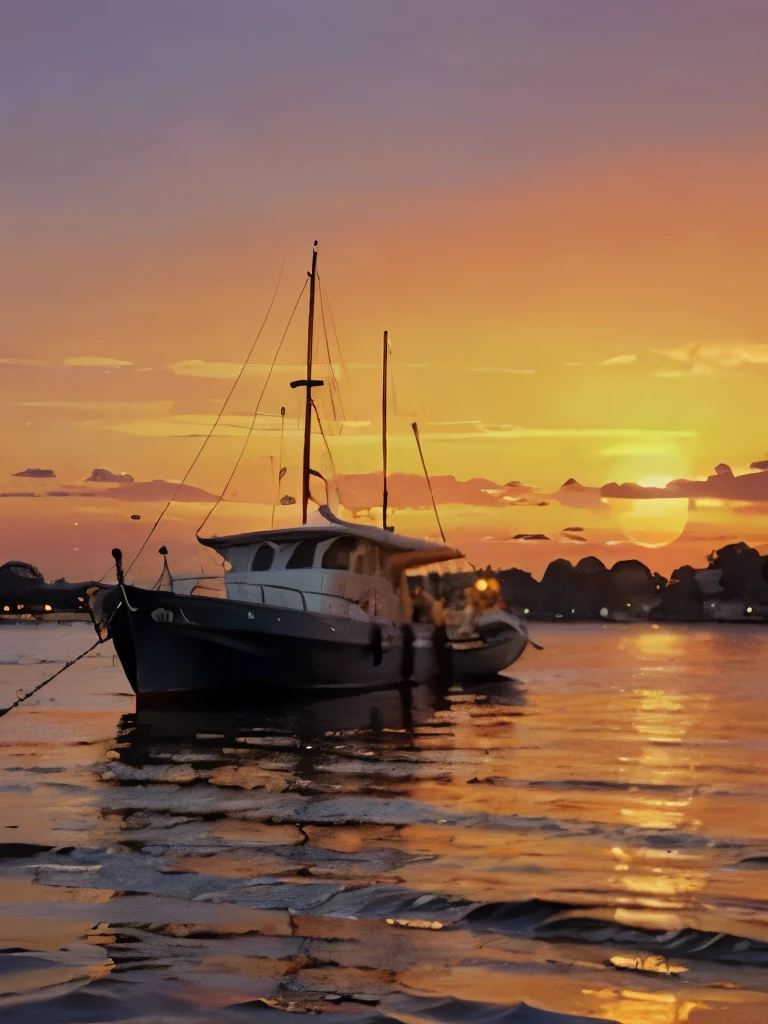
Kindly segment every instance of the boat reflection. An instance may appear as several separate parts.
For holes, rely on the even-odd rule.
[[[445,690],[425,684],[352,695],[334,693],[315,695],[309,700],[270,701],[257,707],[226,711],[192,711],[140,710],[121,718],[116,745],[120,751],[120,761],[139,765],[150,753],[150,747],[160,741],[186,741],[205,746],[216,745],[225,747],[249,737],[283,738],[300,746],[311,740],[332,740],[341,736],[360,735],[386,744],[387,737],[397,736],[400,743],[412,735],[415,728],[445,705]]]

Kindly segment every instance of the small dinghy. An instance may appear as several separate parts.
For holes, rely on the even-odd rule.
[[[522,618],[503,609],[490,609],[482,614],[475,622],[475,634],[470,636],[458,636],[453,639],[449,636],[448,642],[451,653],[454,677],[464,679],[493,677],[509,667],[521,656],[529,641],[526,623]]]
[[[446,610],[445,623],[448,648],[451,656],[453,677],[459,679],[479,679],[493,677],[511,666],[521,655],[530,641],[526,622],[523,618],[504,607],[498,579],[491,577],[477,576],[472,585],[465,588],[458,604]]]

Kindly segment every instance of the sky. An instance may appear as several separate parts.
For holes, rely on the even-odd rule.
[[[296,506],[272,506],[275,497],[299,493],[300,397],[287,384],[299,374],[306,337],[306,289],[277,352],[318,240],[323,309],[317,325],[318,371],[328,383],[319,401],[344,513],[377,523],[378,473],[381,335],[388,329],[392,348],[390,469],[402,476],[392,520],[401,531],[435,537],[436,523],[419,490],[419,464],[409,424],[418,421],[430,473],[473,485],[439,484],[445,534],[477,563],[541,570],[554,557],[640,558],[664,573],[738,538],[768,550],[768,477],[749,467],[768,458],[762,414],[768,370],[767,62],[768,9],[762,0],[568,0],[392,0],[384,5],[335,0],[132,0],[0,0],[0,431],[0,558],[35,562],[47,577],[92,578],[107,570],[115,543],[132,559],[201,447],[255,339],[251,362],[186,484],[135,566],[151,576],[163,541],[180,567],[208,566],[193,537],[240,456],[260,394],[259,414],[234,476],[205,526],[214,534],[298,522]],[[318,434],[316,464],[332,465]],[[642,485],[632,493],[609,489],[624,482]]]

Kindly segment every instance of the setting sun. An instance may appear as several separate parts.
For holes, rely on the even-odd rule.
[[[634,498],[613,498],[609,499],[612,514],[617,524],[628,540],[644,548],[661,548],[674,542],[683,534],[688,520],[689,499],[684,497]],[[658,477],[645,477],[638,481],[639,486],[647,488],[664,488],[669,482],[670,478]]]

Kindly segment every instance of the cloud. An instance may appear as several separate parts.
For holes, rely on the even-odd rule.
[[[626,354],[614,356],[598,363],[599,366],[620,366],[629,365],[635,363],[638,358],[636,354]]]
[[[750,469],[755,470],[768,470],[768,460],[761,460],[750,463]]]
[[[19,358],[9,357],[11,358],[0,358],[0,365],[4,365],[26,367],[33,367],[38,368],[51,366],[50,362],[43,360]]]
[[[446,421],[428,421],[426,425],[431,426],[482,426],[483,420],[448,420]]]
[[[580,526],[570,526],[562,529],[561,533],[579,533],[584,532],[584,527]]]
[[[177,376],[198,377],[204,378],[234,380],[243,371],[243,365],[239,363],[198,360],[189,359],[176,362],[165,367],[166,370]],[[248,363],[245,369],[245,375],[265,375],[269,373],[285,373],[297,376],[304,376],[306,372],[306,365],[278,363],[274,365],[266,364]],[[341,366],[337,364],[328,364],[317,360],[315,369],[332,371],[337,377],[341,372]]]
[[[55,478],[56,474],[52,469],[32,468],[29,467],[22,471],[12,474],[14,477],[35,478]]]
[[[102,368],[116,368],[133,366],[133,363],[129,361],[97,356],[70,356],[62,360],[62,365],[69,367]]]
[[[199,488],[184,484],[180,486],[176,483],[160,479],[146,482],[136,482],[109,489],[103,492],[104,497],[125,501],[140,502],[166,502],[172,500],[187,503],[208,503],[217,500],[217,496]]]
[[[30,492],[5,492],[0,494],[0,498],[36,498],[41,496],[37,494]]]
[[[124,473],[116,473],[104,468],[94,468],[88,478],[84,482],[126,484],[134,483],[134,478],[130,474]]]
[[[581,484],[571,477],[555,492],[545,496],[550,499],[568,507],[584,509],[606,509],[607,505],[602,496],[600,487],[589,487]]]
[[[90,413],[94,417],[103,418],[105,408],[112,413],[135,416],[162,415],[170,413],[175,405],[172,400],[140,401],[100,401],[82,400],[52,399],[50,400],[28,400],[12,403],[23,408],[36,408]]]
[[[695,372],[712,372],[714,368],[732,369],[747,365],[768,365],[768,344],[756,343],[741,343],[735,342],[720,344],[692,344],[670,349],[655,350],[657,354],[676,361],[689,363]]]
[[[364,371],[372,371],[381,372],[381,362],[345,362],[345,367],[347,370]],[[402,362],[398,361],[398,368],[404,370],[419,370],[432,369],[434,365],[428,362]]]
[[[768,515],[768,500],[761,502],[753,502],[742,504],[736,504],[731,508],[736,513],[748,515],[759,515],[764,516]]]
[[[666,430],[635,428],[571,428],[523,427],[507,424],[485,426],[475,432],[459,432],[422,434],[422,440],[426,437],[433,441],[453,441],[473,439],[492,440],[523,440],[552,438],[610,440],[651,440],[681,438],[694,438],[698,436],[697,432],[692,430]]]
[[[95,368],[111,368],[130,367],[134,364],[129,361],[97,356],[70,356],[63,359],[58,365],[46,360],[16,357],[0,358],[0,365],[5,365],[36,368],[51,368],[57,365],[68,367]]]
[[[507,498],[526,497],[533,494],[533,489],[522,484],[500,485],[488,479],[478,478],[461,481],[452,476],[434,476],[431,481],[436,502],[440,505],[451,504],[492,507],[502,506]],[[380,472],[375,473],[342,475],[338,479],[339,498],[344,506],[354,512],[359,512],[382,505],[383,478]],[[393,473],[388,478],[388,499],[391,508],[427,509],[431,507],[431,499],[426,481],[419,474]]]
[[[601,487],[601,494],[607,498],[649,499],[654,498],[678,498],[683,497],[691,499],[710,498],[728,501],[768,501],[768,469],[736,476],[726,464],[720,464],[712,475],[703,481],[680,479],[671,481],[662,487],[646,487],[636,483],[627,482],[620,484],[613,482]]]
[[[91,491],[77,491],[69,489],[71,490],[54,490],[45,492],[47,497],[92,497],[96,496],[97,492]]]
[[[602,457],[616,458],[626,456],[670,455],[677,451],[677,444],[664,440],[648,439],[646,440],[620,442],[600,450],[597,454]]]
[[[215,415],[206,413],[192,414],[173,414],[169,412],[159,416],[151,415],[141,415],[128,419],[102,423],[106,429],[135,436],[165,437],[207,436],[213,427],[216,419]],[[254,424],[253,415],[225,414],[217,423],[215,437],[233,436],[242,438],[247,433],[273,435],[280,432],[280,416],[275,414],[259,413]],[[290,426],[286,423],[285,438],[301,436],[301,431],[292,421]]]
[[[165,368],[175,375],[182,376],[228,379],[235,379],[242,369],[242,364],[222,362],[211,362],[200,360],[183,360],[170,365]]]
[[[547,535],[539,533],[535,534],[520,533],[510,538],[513,541],[547,541],[550,539]]]
[[[484,366],[471,366],[466,368],[471,372],[476,373],[507,374],[514,374],[531,375],[537,372],[533,369],[527,369],[506,367]]]
[[[189,359],[175,362],[164,367],[165,370],[177,376],[196,377],[233,380],[241,373],[242,363]],[[439,367],[463,374],[467,372],[485,374],[514,374],[531,375],[537,372],[532,368],[521,368],[506,366],[485,366],[453,364],[447,367]],[[306,365],[278,363],[273,366],[270,364],[248,363],[245,371],[246,375],[265,375],[269,373],[283,373],[295,376],[303,376],[306,370]],[[316,360],[316,369],[320,372],[332,373],[339,377],[343,371],[371,371],[380,372],[382,364],[374,362],[348,362],[343,365]],[[405,371],[435,370],[435,364],[428,362],[398,362],[399,369]]]

